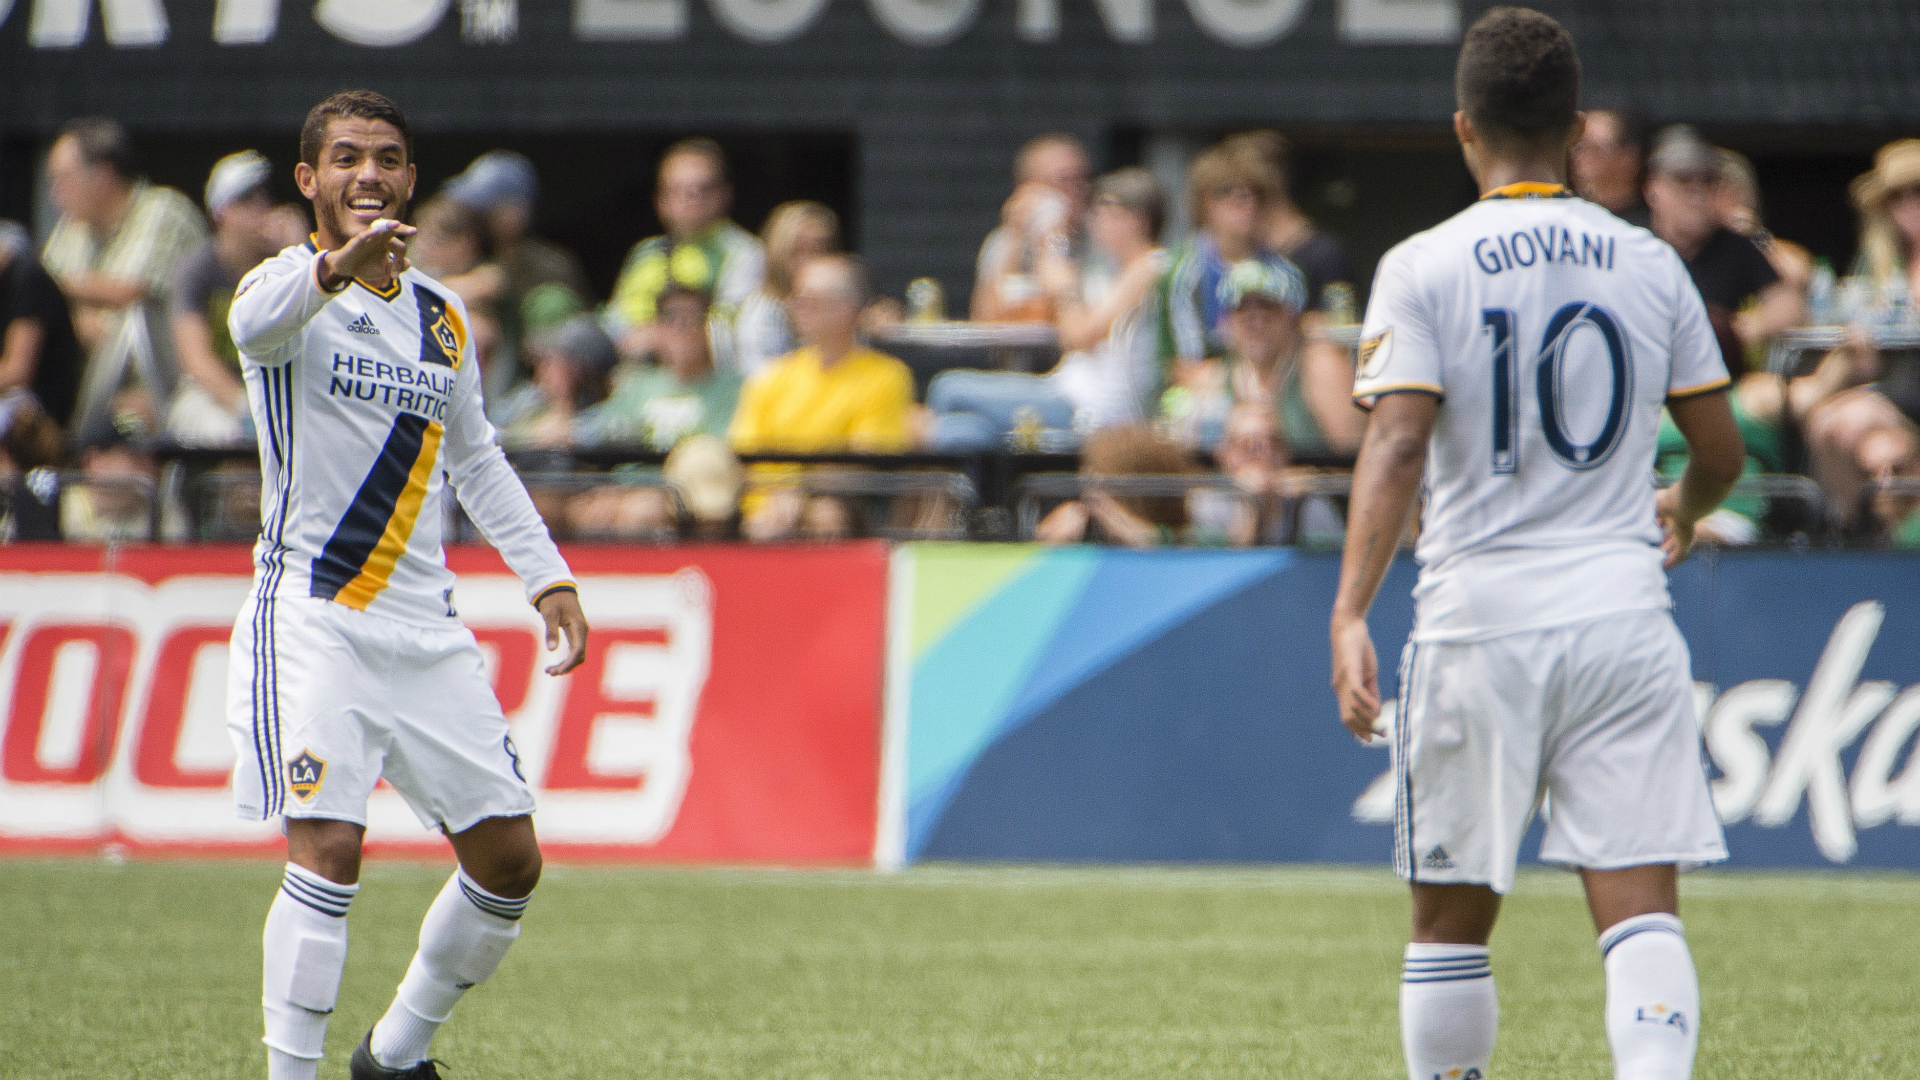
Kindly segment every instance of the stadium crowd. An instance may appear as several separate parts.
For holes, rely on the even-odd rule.
[[[1069,134],[1038,135],[1019,152],[999,224],[982,241],[969,310],[974,324],[1050,327],[1051,348],[980,348],[924,377],[888,350],[907,327],[941,318],[936,285],[917,282],[906,307],[876,293],[830,207],[800,200],[777,206],[756,236],[731,219],[728,164],[717,142],[696,137],[673,144],[659,160],[653,199],[664,233],[635,243],[609,296],[596,296],[576,257],[532,231],[540,194],[535,165],[512,151],[490,151],[413,207],[412,264],[462,298],[470,314],[492,418],[557,535],[573,538],[824,538],[956,523],[959,535],[983,533],[951,494],[933,488],[848,486],[855,456],[1075,452],[1084,477],[1175,477],[1125,488],[1093,480],[1050,501],[1023,532],[1051,542],[1275,544],[1340,534],[1339,464],[1358,448],[1365,417],[1350,401],[1361,286],[1340,242],[1303,213],[1290,194],[1287,141],[1276,132],[1232,135],[1196,157],[1178,194],[1138,166],[1095,175],[1087,149]],[[257,515],[257,471],[241,455],[184,457],[175,450],[250,447],[255,433],[225,311],[244,272],[308,236],[307,208],[273,201],[268,159],[249,150],[214,163],[200,200],[142,179],[127,130],[108,118],[69,122],[47,155],[47,190],[59,220],[39,243],[20,225],[0,221],[0,538],[91,540],[213,537]],[[1819,497],[1796,504],[1787,486],[1750,483],[1702,526],[1702,536],[1727,545],[1799,534],[1920,548],[1920,281],[1906,272],[1920,238],[1920,139],[1889,143],[1853,188],[1861,245],[1849,277],[1764,228],[1752,164],[1680,125],[1656,133],[1627,110],[1595,110],[1570,162],[1577,192],[1669,242],[1687,263],[1718,335],[1754,476],[1811,476]],[[1674,478],[1684,465],[1684,442],[1666,422],[1657,471]],[[1190,232],[1172,250],[1162,245],[1171,197],[1185,198]]]

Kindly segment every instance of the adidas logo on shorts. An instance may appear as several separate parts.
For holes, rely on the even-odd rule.
[[[1430,870],[1440,870],[1453,869],[1455,865],[1443,846],[1436,845],[1425,856],[1422,861],[1423,868]]]
[[[381,332],[372,322],[368,314],[363,313],[347,327],[348,331],[358,333],[379,336]]]

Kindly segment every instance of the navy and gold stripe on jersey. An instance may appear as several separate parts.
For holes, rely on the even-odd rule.
[[[437,459],[443,432],[442,424],[408,412],[397,416],[385,444],[350,506],[311,568],[311,595],[364,610],[387,584],[396,563],[405,550],[421,510]]]

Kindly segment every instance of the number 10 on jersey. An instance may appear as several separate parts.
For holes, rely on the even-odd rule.
[[[1551,452],[1565,467],[1586,471],[1604,463],[1618,445],[1627,428],[1632,401],[1633,372],[1624,335],[1612,314],[1589,302],[1575,301],[1561,306],[1549,320],[1533,369],[1543,435]],[[1520,404],[1519,321],[1515,311],[1491,308],[1482,310],[1482,323],[1492,335],[1493,389],[1492,471],[1496,474],[1516,474],[1520,461]],[[1591,442],[1580,442],[1568,432],[1562,384],[1566,373],[1569,346],[1583,329],[1597,333],[1604,343],[1609,362],[1610,396],[1605,423]]]

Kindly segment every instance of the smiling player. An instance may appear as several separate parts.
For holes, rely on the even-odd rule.
[[[474,637],[457,619],[440,540],[447,487],[519,577],[547,626],[547,647],[569,650],[547,673],[562,675],[583,661],[588,629],[568,570],[484,417],[478,365],[463,304],[407,263],[403,220],[414,185],[410,130],[398,107],[378,93],[348,90],[325,99],[305,119],[295,180],[314,207],[318,230],[309,243],[283,251],[245,276],[229,311],[260,442],[264,487],[254,586],[232,635],[228,717],[239,758],[233,782],[242,817],[282,820],[290,859],[265,923],[263,1001],[270,1080],[313,1080],[346,958],[348,908],[357,891],[368,796],[384,776],[425,824],[447,835],[461,864],[427,912],[415,956],[389,1010],[352,1055],[353,1080],[434,1078],[428,1044],[466,990],[489,977],[513,941],[542,864],[531,819],[533,800]]]
[[[1663,564],[1685,557],[1696,521],[1720,503],[1742,470],[1744,449],[1725,396],[1728,381],[1702,301],[1678,255],[1666,244],[1566,190],[1567,151],[1580,138],[1579,61],[1565,29],[1537,11],[1497,7],[1470,28],[1459,56],[1455,131],[1483,197],[1456,217],[1399,245],[1382,258],[1365,323],[1355,397],[1375,404],[1356,469],[1344,563],[1332,621],[1333,681],[1347,728],[1367,739],[1380,714],[1375,655],[1365,620],[1425,480],[1414,630],[1402,662],[1396,739],[1396,870],[1412,884],[1412,943],[1406,949],[1401,999],[1402,1038],[1411,1080],[1485,1078],[1498,1024],[1488,940],[1532,814],[1548,799],[1541,858],[1580,869],[1599,940],[1607,986],[1605,1024],[1619,1080],[1684,1080],[1691,1072],[1700,1021],[1697,977],[1677,913],[1676,865],[1721,860],[1726,853],[1701,760],[1687,649],[1672,621]],[[1663,405],[1686,438],[1691,460],[1680,482],[1655,498],[1651,471]]]

